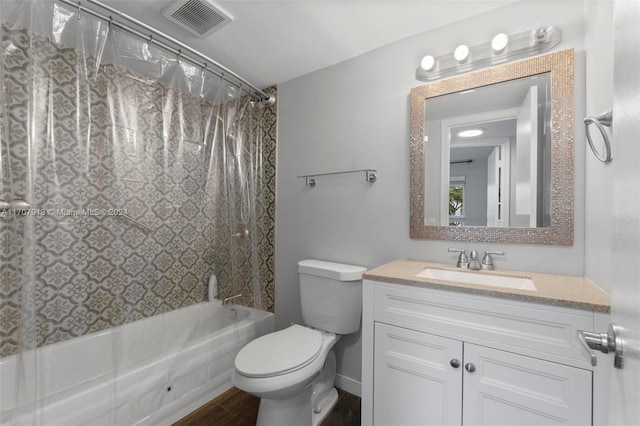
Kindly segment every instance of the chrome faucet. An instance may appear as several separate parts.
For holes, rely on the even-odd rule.
[[[469,261],[464,249],[459,249],[449,248],[448,251],[451,252],[459,252],[460,254],[457,261],[456,267],[461,268],[467,268],[469,264]]]
[[[485,253],[481,263],[481,269],[484,270],[493,270],[495,269],[492,261],[491,255],[504,255],[504,251],[485,251]]]
[[[460,253],[455,267],[462,268],[467,268],[473,270],[494,270],[495,268],[492,260],[491,255],[505,255],[504,251],[486,251],[481,263],[478,258],[478,254],[476,250],[471,251],[468,258],[464,249],[449,248],[448,252],[458,252]]]
[[[470,260],[468,265],[468,269],[475,270],[482,270],[481,265],[479,260],[478,259],[478,254],[476,250],[472,250],[470,253]]]
[[[238,294],[228,297],[226,297],[223,301],[223,305],[227,305],[228,303],[234,299],[235,299],[239,298],[243,296],[242,294]]]

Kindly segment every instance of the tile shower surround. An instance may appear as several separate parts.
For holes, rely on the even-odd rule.
[[[102,64],[99,77],[77,87],[76,65],[82,54],[74,49],[61,46],[28,31],[3,22],[3,60],[7,110],[0,124],[6,123],[10,149],[11,177],[6,172],[8,163],[3,164],[3,188],[7,188],[11,178],[14,197],[25,198],[27,190],[27,110],[32,88],[36,99],[51,99],[35,106],[40,120],[36,122],[34,142],[39,145],[33,198],[36,207],[81,211],[85,209],[127,209],[131,216],[156,229],[149,235],[122,219],[111,216],[66,216],[59,214],[34,217],[0,218],[0,357],[17,352],[20,299],[29,296],[21,291],[18,272],[23,266],[25,228],[31,224],[35,227],[35,265],[26,265],[35,275],[36,343],[40,347],[204,301],[209,274],[216,271],[222,296],[244,293],[241,303],[273,312],[274,302],[275,173],[276,157],[276,106],[266,108],[263,116],[262,179],[257,185],[256,214],[257,252],[252,253],[247,240],[234,245],[230,216],[241,209],[236,199],[232,211],[223,190],[221,160],[215,157],[213,171],[207,172],[211,143],[203,145],[205,125],[213,105],[113,64]],[[171,116],[168,141],[183,141],[165,146],[162,134],[163,117]],[[260,299],[254,301],[252,276],[259,272]],[[28,54],[38,55],[34,70]],[[81,120],[75,120],[76,108],[81,110]],[[231,270],[231,258],[239,267]],[[31,70],[36,84],[31,88]],[[276,95],[275,86],[266,91]]]

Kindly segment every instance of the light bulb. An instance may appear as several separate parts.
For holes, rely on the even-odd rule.
[[[500,33],[495,36],[492,40],[491,45],[495,53],[499,53],[503,51],[506,47],[508,43],[509,38],[506,34],[502,33]]]
[[[467,60],[469,56],[469,47],[463,44],[464,45],[460,45],[455,49],[454,54],[454,56],[457,61],[461,63]]]
[[[427,55],[422,58],[421,63],[421,68],[425,70],[426,71],[430,71],[434,68],[435,64],[435,60],[433,56],[429,55]]]

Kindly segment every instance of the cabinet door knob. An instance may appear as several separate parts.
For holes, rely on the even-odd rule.
[[[454,368],[459,368],[460,366],[460,362],[459,360],[454,358],[450,360],[450,365]]]
[[[476,371],[476,368],[474,364],[472,363],[468,363],[466,364],[465,365],[465,370],[470,373],[472,373]]]

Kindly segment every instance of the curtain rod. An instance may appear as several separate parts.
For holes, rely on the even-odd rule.
[[[266,105],[272,105],[275,101],[275,97],[267,94],[246,80],[224,66],[207,56],[163,32],[121,11],[103,3],[97,0],[87,0],[88,2],[106,10],[120,18],[130,22],[148,31],[152,34],[162,38],[179,47],[179,50],[159,40],[154,39],[152,35],[146,35],[126,24],[114,20],[112,16],[107,16],[97,11],[82,5],[80,1],[75,2],[71,0],[57,0],[63,3],[77,9],[81,12],[89,14],[144,40],[148,40],[152,43],[164,49],[197,66],[199,66],[220,78],[238,87],[242,90]],[[200,61],[184,54],[184,50],[201,59]],[[213,70],[210,66],[216,67],[219,71]]]

